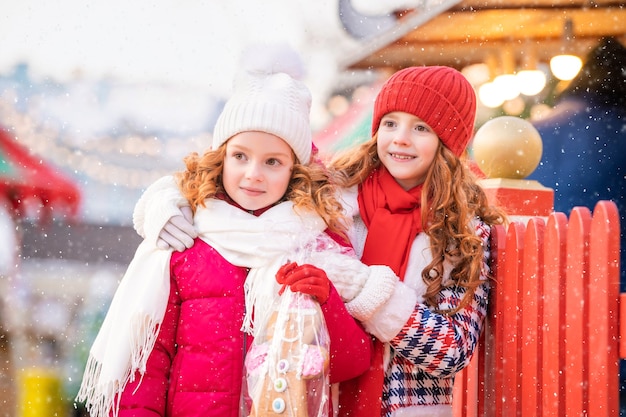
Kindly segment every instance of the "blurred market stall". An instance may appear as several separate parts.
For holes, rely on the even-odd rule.
[[[27,343],[29,329],[21,318],[26,311],[24,300],[29,290],[20,280],[20,250],[22,238],[20,222],[25,219],[32,222],[72,221],[78,212],[81,196],[79,189],[71,180],[46,162],[34,156],[17,142],[9,129],[0,127],[0,242],[3,248],[0,252],[0,353],[1,360],[0,397],[1,408],[8,411],[16,408],[15,401],[29,392],[34,393],[42,392],[42,388],[60,391],[60,380],[55,376],[43,372],[15,375],[26,368],[16,366],[18,362],[28,362]],[[27,390],[17,388],[19,379]],[[54,404],[43,404],[39,406],[54,408]],[[30,408],[37,409],[37,405],[31,403]]]

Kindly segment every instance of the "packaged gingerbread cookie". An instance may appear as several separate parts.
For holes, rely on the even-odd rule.
[[[275,301],[271,312],[267,314],[257,330],[255,339],[246,357],[247,385],[251,417],[327,417],[329,413],[329,380],[328,376],[329,354],[329,336],[320,306],[313,298],[305,294],[292,292],[288,288]]]

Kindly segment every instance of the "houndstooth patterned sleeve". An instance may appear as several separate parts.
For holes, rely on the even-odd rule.
[[[484,258],[482,275],[483,283],[477,287],[472,300],[466,307],[452,315],[440,314],[430,309],[426,305],[418,303],[413,313],[400,332],[390,342],[396,354],[433,376],[440,377],[451,376],[465,367],[469,362],[478,342],[487,312],[489,289],[489,284],[487,279],[489,272],[488,262],[489,256],[489,227],[480,222],[477,225],[477,232],[483,240]],[[466,289],[459,286],[454,286],[441,291],[439,309],[444,310],[452,308],[458,304],[464,296]]]

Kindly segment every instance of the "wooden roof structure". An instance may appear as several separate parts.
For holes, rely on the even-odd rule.
[[[470,64],[479,63],[502,62],[504,53],[509,54],[507,60],[521,66],[527,59],[546,62],[564,49],[583,58],[598,44],[601,38],[611,36],[626,44],[626,3],[612,0],[446,0],[440,1],[424,0],[422,8],[395,13],[397,18],[395,26],[359,42],[361,46],[347,55],[340,64],[345,69],[384,69],[393,70],[416,65],[447,65],[460,69]],[[571,36],[567,43],[565,29],[567,22],[572,26]]]

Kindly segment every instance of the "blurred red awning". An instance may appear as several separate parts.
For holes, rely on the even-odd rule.
[[[48,218],[55,212],[75,217],[78,212],[81,194],[77,185],[69,178],[41,159],[33,155],[17,141],[13,135],[0,126],[0,197],[8,200],[15,211],[20,215],[26,214],[33,215],[31,211],[35,211],[38,218]]]
[[[329,156],[336,152],[357,144],[363,143],[371,138],[372,105],[352,104],[346,113],[333,119],[330,124],[314,135],[313,141],[320,151],[321,156]]]

